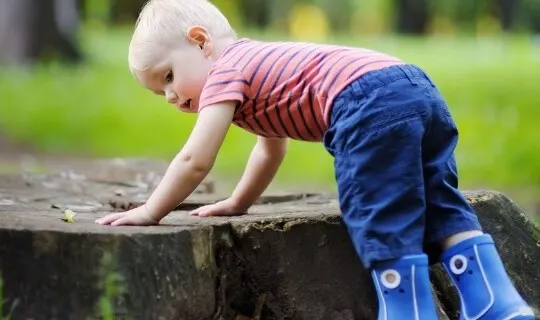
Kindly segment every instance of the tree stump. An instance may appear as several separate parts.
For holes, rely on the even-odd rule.
[[[96,225],[93,220],[109,212],[123,210],[144,202],[162,172],[163,164],[140,159],[132,160],[119,159],[75,163],[72,170],[41,174],[3,175],[0,179],[0,266],[3,282],[4,311],[13,308],[12,319],[102,319],[109,314],[118,319],[235,319],[266,320],[289,319],[329,319],[333,320],[376,319],[377,301],[370,277],[359,261],[342,222],[335,197],[329,194],[266,194],[247,215],[236,217],[197,218],[188,215],[188,210],[224,198],[217,190],[201,188],[156,227],[113,227]],[[520,292],[536,308],[540,307],[539,231],[512,202],[499,192],[465,192],[488,232],[493,234],[509,271]],[[433,289],[436,294],[440,319],[455,319],[457,307],[449,281],[433,267]],[[66,208],[76,213],[73,223],[62,221]]]

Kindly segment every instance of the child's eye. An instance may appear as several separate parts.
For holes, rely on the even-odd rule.
[[[169,71],[165,76],[165,82],[170,83],[173,81],[173,75],[172,71]]]

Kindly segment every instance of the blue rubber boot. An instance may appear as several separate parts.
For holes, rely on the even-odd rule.
[[[471,319],[478,320],[534,320],[534,313],[517,291],[506,272],[491,236],[486,234],[460,242],[442,254],[442,262],[451,279],[458,290],[461,302],[460,320],[467,320]]]
[[[416,320],[438,320],[437,316],[429,278],[428,260],[425,254],[413,255],[394,260],[380,262],[374,265],[372,272],[372,276],[379,300],[379,307],[378,320],[401,320],[405,319]]]

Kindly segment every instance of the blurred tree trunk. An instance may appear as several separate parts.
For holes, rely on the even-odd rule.
[[[396,13],[396,31],[405,34],[424,34],[426,31],[431,19],[431,12],[429,4],[429,0],[394,0],[394,6]]]
[[[110,4],[109,11],[109,23],[114,25],[115,24],[120,24],[126,22],[132,23],[137,20],[139,13],[143,6],[146,2],[146,0],[110,0],[109,3]]]
[[[516,25],[519,8],[520,4],[520,0],[498,0],[501,24],[502,29],[505,31],[511,31]]]
[[[244,22],[246,27],[252,27],[260,29],[265,28],[269,26],[271,21],[271,9],[270,7],[271,1],[265,0],[239,0],[239,7],[243,22]]]
[[[83,21],[88,17],[87,12],[87,1],[85,0],[76,0],[76,8],[78,13],[79,19]]]
[[[76,0],[0,0],[0,62],[15,65],[32,65],[46,54],[52,53],[60,56],[63,61],[75,63],[82,61],[82,55],[76,40],[76,34],[79,22]]]
[[[527,1],[522,1],[523,5],[520,8],[521,14],[520,18],[523,22],[525,27],[533,33],[536,34],[540,34],[540,1],[536,0],[529,0]]]

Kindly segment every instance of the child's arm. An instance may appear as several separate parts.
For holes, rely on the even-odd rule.
[[[272,181],[280,166],[286,154],[287,148],[287,139],[279,138],[267,138],[259,137],[257,143],[253,149],[249,159],[244,173],[239,183],[233,193],[231,197],[237,204],[241,208],[249,208],[260,196]]]
[[[230,198],[212,205],[205,206],[197,209],[192,212],[193,215],[206,216],[229,215],[233,215],[245,213],[250,206],[255,202],[264,191],[273,179],[285,156],[287,149],[287,139],[277,138],[267,138],[259,137],[257,142],[250,155],[244,174]]]
[[[123,225],[145,225],[156,224],[191,194],[207,175],[213,166],[217,155],[232,121],[235,109],[235,103],[227,102],[206,107],[202,109],[192,132],[187,142],[170,164],[162,180],[145,205],[126,212],[111,214],[95,221],[100,224]]]

